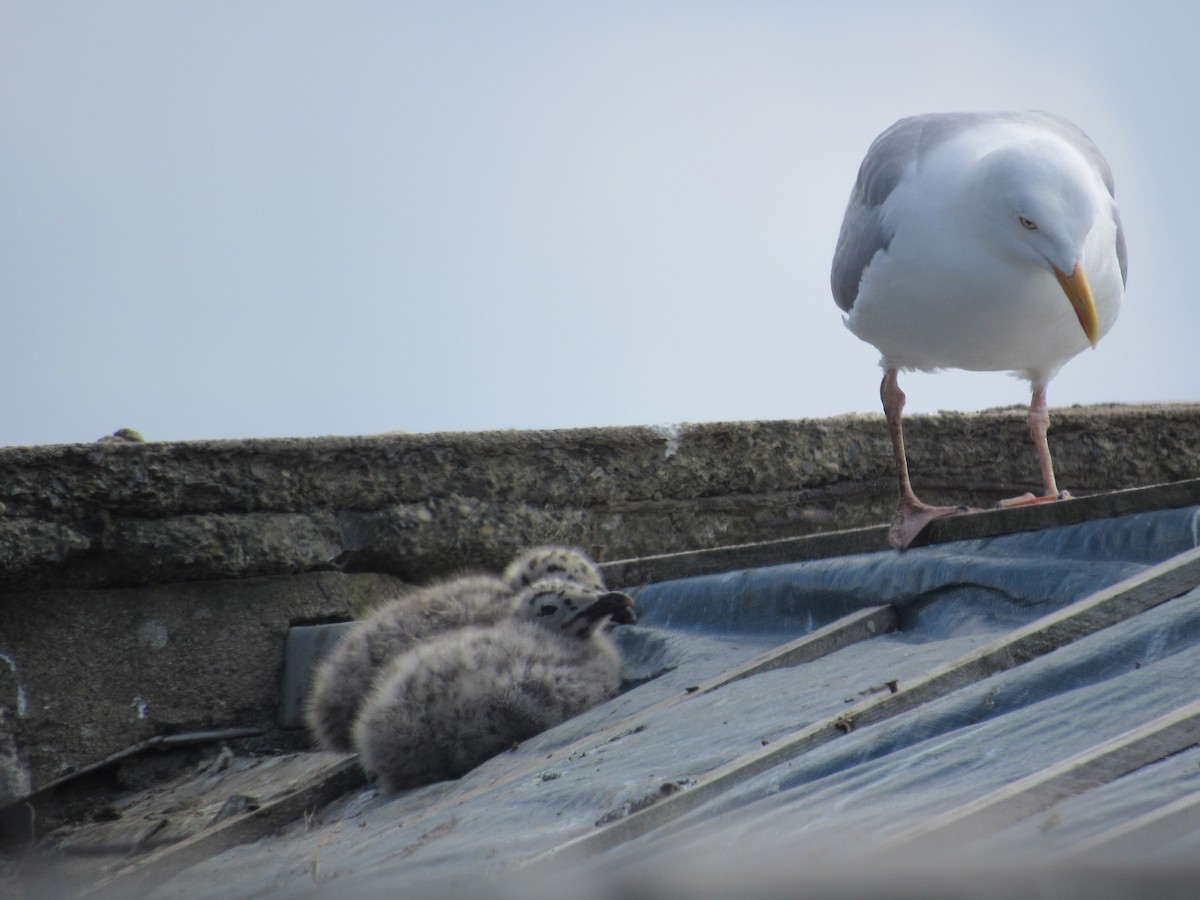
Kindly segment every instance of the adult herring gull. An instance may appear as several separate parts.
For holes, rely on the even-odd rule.
[[[906,397],[898,385],[898,371],[949,369],[1012,372],[1032,383],[1028,423],[1040,465],[1044,492],[1001,501],[1002,506],[1059,499],[1047,438],[1046,386],[1062,365],[1105,335],[1117,318],[1127,274],[1125,239],[1114,199],[1112,171],[1094,143],[1074,123],[1045,112],[928,114],[901,119],[875,139],[862,163],[846,211],[833,260],[831,286],[847,328],[882,352],[881,397],[893,444],[901,498],[889,535],[893,547],[905,548],[930,521],[965,509],[925,505],[912,491],[904,448],[901,416]]]

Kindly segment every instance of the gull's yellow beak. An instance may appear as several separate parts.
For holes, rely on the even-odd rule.
[[[1092,347],[1095,348],[1098,340],[1098,316],[1089,282],[1080,265],[1077,264],[1069,276],[1054,266],[1054,272],[1059,283],[1071,304],[1084,331]]]

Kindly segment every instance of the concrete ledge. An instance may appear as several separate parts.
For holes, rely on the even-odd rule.
[[[824,420],[708,424],[666,429],[638,427],[552,432],[505,432],[222,442],[75,445],[0,449],[0,592],[43,587],[94,587],[289,574],[325,570],[388,572],[415,582],[464,566],[499,566],[519,547],[553,540],[581,545],[602,559],[619,559],[878,524],[890,519],[895,493],[890,446],[882,417],[851,416]],[[1077,494],[1182,480],[1200,475],[1200,405],[1076,408],[1054,412],[1051,439],[1061,484]],[[980,505],[1039,485],[1022,409],[965,415],[913,416],[907,426],[914,481],[930,500]]]

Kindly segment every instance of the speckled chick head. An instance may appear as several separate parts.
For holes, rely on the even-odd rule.
[[[615,624],[631,624],[637,621],[633,601],[630,595],[582,584],[563,578],[550,578],[537,581],[516,595],[513,602],[514,618],[532,621],[555,633],[586,639],[609,621]]]
[[[602,590],[606,587],[605,583],[595,563],[581,551],[570,547],[549,545],[531,548],[521,552],[505,569],[503,578],[516,592],[540,580],[548,578],[563,579]]]

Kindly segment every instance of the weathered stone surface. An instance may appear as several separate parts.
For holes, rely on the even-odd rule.
[[[576,543],[607,560],[887,522],[896,496],[890,446],[881,416],[850,416],[825,420],[707,424],[668,429],[635,427],[553,432],[505,432],[195,443],[122,443],[0,449],[0,591],[47,586],[100,586],[227,578],[336,569],[385,571],[417,581],[465,565],[501,565],[520,545],[549,540]],[[1061,485],[1078,493],[1178,480],[1200,474],[1200,405],[1056,410],[1051,438]],[[1040,485],[1022,408],[983,413],[912,417],[906,421],[914,481],[928,500],[981,505]]]
[[[406,588],[390,575],[324,573],[278,578],[255,578],[209,583],[184,583],[120,589],[58,590],[0,595],[0,806],[154,736],[252,726],[270,729],[276,718],[286,633],[292,622],[351,618]]]

